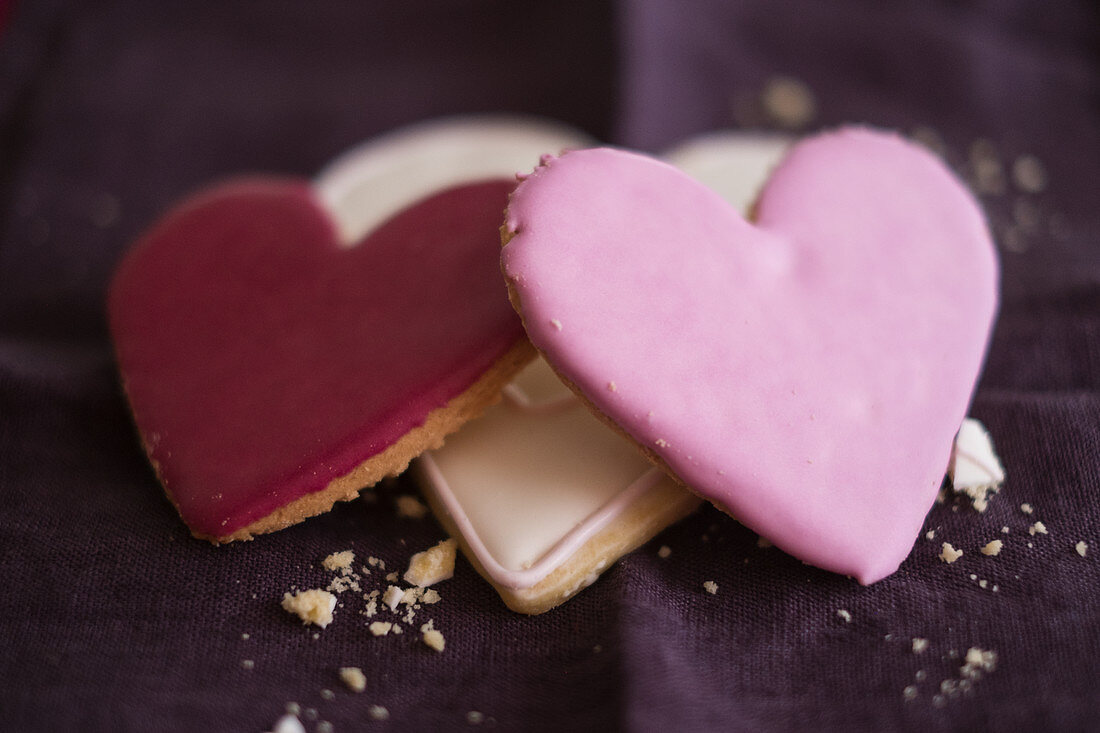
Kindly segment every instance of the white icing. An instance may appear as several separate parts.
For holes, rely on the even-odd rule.
[[[980,421],[970,418],[965,418],[956,437],[948,472],[953,488],[956,492],[968,494],[973,500],[975,508],[984,512],[990,492],[996,492],[1005,478],[1005,472],[995,452],[990,435]]]
[[[430,194],[458,184],[503,177],[509,178],[519,171],[530,171],[543,153],[590,146],[592,141],[580,132],[556,123],[520,117],[479,116],[451,118],[414,125],[369,141],[345,153],[321,171],[313,185],[319,198],[336,220],[341,243],[350,247],[366,233],[409,205]]]
[[[508,398],[449,438],[444,447],[421,458],[431,489],[447,509],[482,566],[497,583],[512,588],[528,588],[544,578],[637,498],[656,485],[664,476],[643,459],[631,443],[602,424],[556,377],[541,359],[528,366],[512,386]],[[518,384],[531,385],[540,390],[541,400],[524,393]]]

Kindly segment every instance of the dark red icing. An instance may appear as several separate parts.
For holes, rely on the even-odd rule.
[[[222,538],[308,493],[317,491],[387,447],[469,386],[525,334],[510,305],[500,271],[498,229],[513,181],[494,181],[456,187],[417,202],[363,238],[355,248],[340,249],[328,215],[317,203],[307,181],[262,179],[227,184],[196,196],[167,215],[135,246],[118,270],[109,293],[109,316],[119,363],[137,425],[168,492],[188,525],[197,533]]]

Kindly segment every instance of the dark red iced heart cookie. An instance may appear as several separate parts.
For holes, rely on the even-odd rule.
[[[495,181],[459,186],[415,203],[348,248],[340,247],[332,221],[306,181],[258,179],[230,183],[195,196],[165,216],[131,251],[118,270],[109,292],[109,317],[124,385],[146,450],[171,500],[196,536],[224,542],[278,529],[329,509],[335,501],[353,498],[360,489],[404,469],[410,460],[483,409],[533,353],[507,298],[499,267],[498,227],[512,181]]]

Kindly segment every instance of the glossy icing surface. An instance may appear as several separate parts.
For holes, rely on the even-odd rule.
[[[196,196],[168,213],[135,247],[120,266],[110,290],[109,315],[120,368],[139,430],[169,494],[194,532],[216,537],[230,534],[306,493],[317,491],[391,444],[473,383],[524,334],[508,303],[499,270],[498,226],[512,179],[465,185],[427,197],[388,219],[352,248],[340,249],[332,221],[306,181],[259,179],[227,184]]]
[[[576,151],[548,161],[516,188],[506,222],[515,235],[502,254],[505,272],[520,299],[528,335],[550,361],[598,407],[688,484],[781,548],[806,562],[871,583],[893,572],[907,555],[940,486],[956,432],[967,410],[997,306],[996,253],[975,200],[937,158],[891,134],[848,128],[794,146],[761,193],[755,226],[746,222],[721,197],[669,166],[631,153],[609,150]]]
[[[443,448],[421,456],[432,491],[440,498],[480,562],[493,581],[510,588],[528,588],[543,579],[644,492],[669,479],[643,459],[634,446],[595,418],[540,359],[527,367],[505,393],[505,400],[449,438]]]

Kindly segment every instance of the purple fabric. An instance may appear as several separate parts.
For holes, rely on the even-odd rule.
[[[38,0],[18,3],[0,39],[0,573],[0,730],[257,731],[269,729],[291,700],[339,730],[507,730],[1096,730],[1100,714],[1100,14],[1091,2],[791,2],[570,1],[533,5],[498,0],[461,3],[229,2],[194,4]],[[512,614],[464,560],[404,635],[372,638],[352,593],[319,638],[278,608],[284,591],[326,584],[320,558],[343,549],[384,559],[392,570],[444,535],[434,521],[396,519],[392,498],[416,489],[405,477],[300,526],[248,543],[216,547],[189,538],[144,459],[119,390],[104,321],[103,296],[113,266],[134,236],[178,196],[222,175],[259,170],[308,175],[352,144],[407,122],[458,112],[502,111],[546,114],[612,142],[655,150],[694,134],[744,123],[739,107],[777,73],[803,80],[818,100],[813,128],[851,121],[939,131],[952,162],[965,172],[971,143],[986,138],[1006,163],[1031,153],[1044,165],[1049,183],[1037,194],[1016,190],[982,197],[1003,250],[1003,309],[972,413],[989,425],[1010,477],[985,514],[951,503],[933,507],[923,536],[898,574],[867,589],[762,547],[739,524],[708,507],[623,560],[566,606],[534,619]],[[996,651],[997,665],[963,692],[951,693],[968,647]],[[431,618],[448,643],[439,655],[420,644],[414,627]],[[364,669],[367,691],[350,693],[336,675],[346,665]],[[943,540],[966,552],[951,566],[936,559]],[[1006,542],[998,558],[984,558],[977,549],[994,538]],[[389,710],[385,722],[369,717],[372,704]],[[367,590],[385,585],[378,571],[364,581]],[[923,655],[912,652],[913,637],[929,640]],[[1027,534],[1038,519],[1050,534]]]

